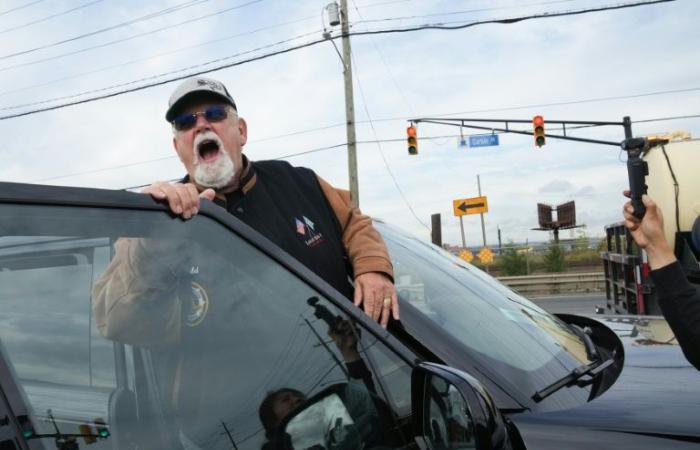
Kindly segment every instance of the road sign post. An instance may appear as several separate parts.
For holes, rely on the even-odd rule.
[[[462,243],[462,248],[466,250],[465,233],[463,223],[463,217],[461,214],[459,217],[461,233]]]

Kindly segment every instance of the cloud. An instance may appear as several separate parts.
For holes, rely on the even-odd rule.
[[[556,180],[548,183],[540,187],[538,190],[539,193],[544,193],[555,192],[559,193],[572,191],[575,187],[571,182],[564,180]]]

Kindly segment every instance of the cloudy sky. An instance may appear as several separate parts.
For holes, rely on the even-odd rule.
[[[426,117],[530,119],[540,113],[545,119],[619,121],[627,114],[635,121],[700,114],[700,1],[680,0],[655,5],[515,23],[482,25],[454,31],[434,30],[352,37],[357,133],[361,208],[428,240],[431,213],[442,213],[444,241],[460,243],[459,221],[452,215],[452,200],[477,196],[477,173],[491,210],[485,217],[488,244],[495,244],[497,226],[506,240],[543,240],[547,234],[529,230],[537,225],[536,204],[576,200],[578,219],[592,235],[601,235],[603,225],[618,220],[627,179],[624,157],[616,148],[549,139],[545,147],[537,150],[530,136],[501,135],[499,147],[467,148],[458,146],[459,128],[419,124],[419,156],[408,156],[405,143],[406,119]],[[3,0],[0,8],[0,180],[117,189],[180,177],[184,173],[172,149],[170,129],[163,117],[173,82],[101,100],[13,118],[9,116],[119,92],[218,67],[320,39],[324,25],[323,8],[329,0],[174,0],[170,1],[102,0]],[[248,156],[253,159],[285,158],[293,164],[311,167],[337,187],[348,187],[342,64],[330,42],[211,72],[228,86],[249,126]],[[475,21],[607,6],[636,0],[349,0],[351,31],[400,29],[425,24],[459,25]],[[633,129],[639,135],[682,129],[700,138],[700,118],[635,123]],[[575,130],[576,135],[617,141],[623,138],[620,127]],[[478,215],[465,219],[468,245],[482,242]]]

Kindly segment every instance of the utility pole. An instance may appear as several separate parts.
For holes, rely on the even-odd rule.
[[[483,245],[485,249],[487,247],[485,229],[484,215],[482,211],[480,214],[482,233]],[[480,176],[481,175],[477,174],[478,194],[479,197],[483,196],[482,195],[480,181]]]
[[[357,167],[355,121],[353,89],[351,54],[349,31],[349,20],[348,15],[347,0],[340,0],[341,28],[344,77],[345,94],[346,116],[346,128],[348,152],[348,162],[349,184],[350,188],[352,205],[359,208],[359,187]]]

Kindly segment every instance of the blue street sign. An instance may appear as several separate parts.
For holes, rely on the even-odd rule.
[[[475,147],[498,146],[499,144],[499,136],[495,134],[487,134],[483,135],[469,136],[469,147]]]

